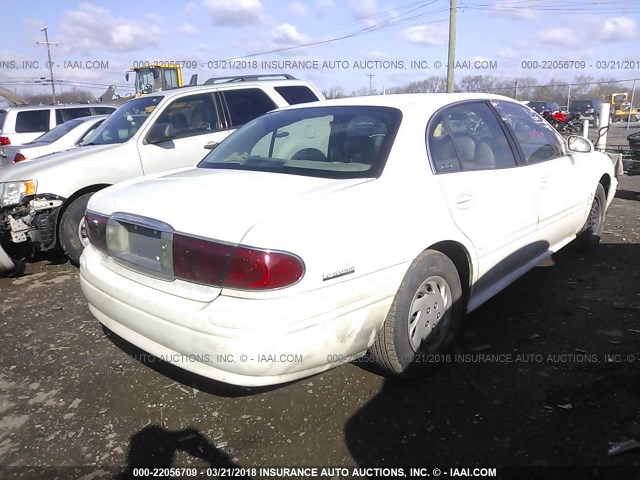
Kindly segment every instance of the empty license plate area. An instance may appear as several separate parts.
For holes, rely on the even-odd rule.
[[[172,236],[172,231],[167,231],[165,227],[171,228],[165,224],[148,225],[130,218],[121,218],[113,215],[107,223],[106,236],[108,252],[116,261],[124,266],[159,277],[169,279],[173,279]]]

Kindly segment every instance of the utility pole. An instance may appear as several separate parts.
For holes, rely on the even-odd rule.
[[[48,59],[48,65],[50,74],[50,78],[52,93],[52,99],[54,106],[57,102],[56,99],[54,78],[53,73],[53,64],[51,59],[50,48],[51,45],[58,45],[58,42],[49,42],[47,28],[49,27],[44,27],[39,30],[44,31],[45,35],[45,42],[35,42],[39,45],[46,45],[47,49]]]
[[[514,99],[517,100],[518,100],[518,79],[516,79],[515,82],[515,86]]]
[[[369,77],[369,95],[372,95],[372,78],[377,75],[371,74],[364,75]]]
[[[457,0],[450,0],[450,10],[449,33],[448,55],[447,78],[447,93],[453,93],[455,88],[454,83],[455,48],[456,38],[456,28],[457,6]]]

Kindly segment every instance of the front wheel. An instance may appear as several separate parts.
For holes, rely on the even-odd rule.
[[[594,250],[598,245],[601,239],[604,226],[606,203],[606,195],[602,185],[598,184],[588,217],[582,230],[578,235],[575,241],[575,246],[577,250],[584,252]]]
[[[59,229],[59,237],[60,243],[64,251],[74,265],[79,266],[80,257],[84,249],[88,244],[88,239],[86,233],[84,216],[88,202],[94,192],[83,195],[77,198],[67,207],[62,216]]]
[[[424,376],[440,363],[439,356],[447,352],[453,344],[459,332],[463,312],[461,283],[456,267],[446,255],[434,250],[426,250],[413,262],[404,278],[382,327],[377,336],[371,352],[376,363],[381,369],[390,374],[407,378],[416,378]]]

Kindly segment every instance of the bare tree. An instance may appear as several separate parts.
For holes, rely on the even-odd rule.
[[[96,95],[86,90],[82,90],[74,87],[73,89],[65,91],[56,96],[59,103],[90,103],[96,101]],[[25,93],[22,97],[31,104],[51,104],[51,95],[47,94]]]
[[[333,86],[328,89],[329,90],[324,90],[322,93],[326,99],[333,99],[342,98],[346,96],[346,95],[342,86]]]

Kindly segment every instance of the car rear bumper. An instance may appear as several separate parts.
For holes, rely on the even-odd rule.
[[[161,292],[117,274],[103,264],[102,255],[89,246],[82,257],[80,274],[81,286],[92,313],[102,324],[124,339],[156,357],[192,372],[221,382],[244,386],[259,386],[283,383],[318,373],[363,355],[371,344],[389,309],[406,267],[401,266],[371,275],[363,282],[362,277],[294,297],[259,300],[221,295],[211,303],[197,302]],[[357,291],[357,301],[346,303],[343,299]],[[297,311],[301,312],[298,320],[282,322],[283,316],[291,320]],[[328,298],[336,299],[334,308],[326,303]],[[369,295],[364,295],[365,285],[369,285]]]

